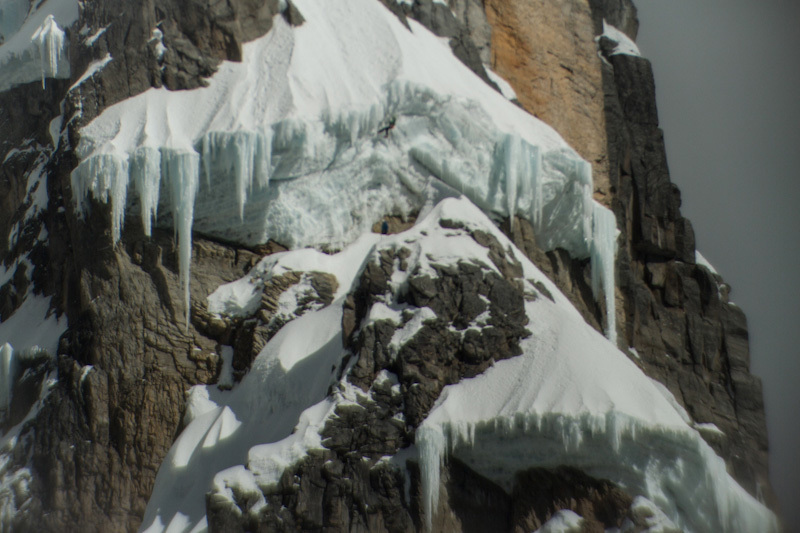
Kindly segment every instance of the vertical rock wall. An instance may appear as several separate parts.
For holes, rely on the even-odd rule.
[[[581,156],[592,164],[596,196],[600,203],[609,204],[608,164],[601,63],[594,41],[595,27],[589,0],[556,1],[538,0],[522,2],[510,2],[502,0],[485,0],[486,18],[491,28],[491,68],[512,85],[523,108],[555,128],[562,136]]]

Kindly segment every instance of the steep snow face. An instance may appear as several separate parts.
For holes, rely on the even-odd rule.
[[[585,323],[563,294],[513,246],[476,205],[464,198],[443,200],[409,231],[389,236],[366,234],[337,255],[327,255],[307,248],[268,256],[243,279],[219,287],[209,304],[217,313],[249,317],[266,281],[289,270],[329,272],[340,283],[331,306],[310,312],[284,326],[257,357],[249,374],[228,393],[212,387],[194,387],[188,401],[186,426],[161,467],[142,527],[145,531],[185,530],[205,527],[205,495],[248,503],[247,510],[255,517],[268,505],[261,491],[277,483],[286,467],[322,445],[319,432],[339,404],[352,402],[358,391],[346,381],[335,383],[344,355],[340,330],[342,306],[364,264],[379,261],[382,251],[401,247],[409,249],[408,271],[434,272],[432,265],[455,265],[464,260],[494,270],[488,251],[467,235],[475,229],[490,233],[523,265],[523,283],[546,289],[553,299],[542,297],[525,303],[532,335],[522,342],[523,355],[497,363],[484,374],[445,389],[435,407],[416,432],[427,517],[436,506],[440,464],[450,452],[503,487],[510,488],[515,470],[533,467],[573,466],[620,484],[633,496],[644,496],[635,506],[649,505],[661,524],[676,524],[688,531],[777,531],[775,517],[737,485],[725,471],[724,464],[689,425],[690,421],[666,390],[645,376],[624,354]],[[423,307],[391,339],[399,347],[413,338],[420,323],[432,315]],[[373,306],[365,321],[390,319],[400,324],[400,311],[389,302]],[[457,221],[463,230],[444,229],[440,220]],[[405,279],[397,272],[390,282],[402,288]],[[574,522],[575,517],[565,513],[559,524]],[[393,379],[383,371],[378,380]]]
[[[591,169],[554,130],[518,108],[479,79],[453,56],[449,46],[412,20],[408,30],[383,5],[373,0],[338,2],[302,0],[295,2],[306,22],[295,29],[278,16],[270,33],[244,47],[242,64],[224,63],[206,88],[175,93],[156,88],[109,108],[81,131],[80,164],[71,177],[78,202],[90,195],[112,204],[114,236],[117,240],[128,207],[138,206],[147,233],[154,221],[160,225],[174,224],[182,242],[188,242],[192,230],[229,241],[252,245],[272,239],[293,248],[324,245],[336,248],[349,244],[387,212],[404,215],[429,208],[443,197],[465,194],[488,213],[501,217],[519,215],[533,222],[539,245],[546,250],[562,247],[578,258],[596,256],[613,279],[613,253],[593,254],[592,241],[597,231],[595,214],[605,209],[593,204]],[[176,202],[175,175],[195,191],[193,218],[186,220],[191,194]],[[186,155],[167,172],[165,161],[178,153]],[[377,132],[395,116],[395,127],[383,135]]]
[[[16,85],[41,79],[44,87],[46,78],[69,78],[71,73],[66,51],[67,42],[64,30],[78,19],[79,5],[78,0],[46,0],[29,12],[30,3],[25,0],[1,0],[0,5],[0,91],[4,91]]]

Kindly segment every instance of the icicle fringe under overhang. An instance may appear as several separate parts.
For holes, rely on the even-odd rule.
[[[480,474],[510,491],[514,483],[513,474],[523,465],[527,468],[553,468],[565,464],[584,470],[590,475],[611,480],[633,496],[642,495],[656,504],[674,522],[685,531],[725,531],[733,533],[760,531],[778,533],[776,517],[735,482],[728,474],[725,463],[695,431],[688,428],[661,426],[616,412],[600,414],[517,413],[514,417],[501,416],[481,422],[451,421],[441,424],[425,422],[416,430],[416,445],[419,451],[423,510],[427,530],[432,532],[432,522],[439,503],[441,467],[449,454],[456,454]]]

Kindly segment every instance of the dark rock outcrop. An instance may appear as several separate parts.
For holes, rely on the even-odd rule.
[[[482,372],[497,360],[521,354],[518,341],[527,334],[523,299],[536,296],[522,294],[522,268],[491,234],[473,230],[472,239],[490,250],[489,256],[503,276],[483,265],[461,262],[455,265],[434,265],[436,276],[425,275],[409,263],[410,251],[406,248],[381,250],[378,259],[365,265],[357,286],[348,299],[343,316],[345,342],[356,359],[344,379],[362,391],[353,402],[339,406],[320,432],[325,451],[313,454],[285,472],[278,486],[263,491],[269,505],[254,518],[246,501],[234,502],[238,509],[232,509],[230,500],[209,495],[209,521],[213,531],[254,530],[407,531],[418,529],[421,523],[419,506],[405,499],[406,465],[384,463],[381,458],[393,456],[413,443],[415,428],[422,422],[445,386]],[[363,323],[372,306],[388,302],[406,307],[404,321],[410,320],[414,311],[427,306],[436,316],[424,321],[412,337],[395,351],[390,347],[393,335],[401,326],[387,319]],[[396,294],[390,284],[395,266],[409,275],[407,292]],[[489,315],[483,327],[476,328],[473,321],[484,312]],[[396,384],[378,375],[387,372],[396,379]]]
[[[774,503],[768,479],[767,440],[760,380],[749,372],[746,323],[742,312],[727,300],[727,287],[719,277],[695,262],[695,243],[691,223],[680,214],[680,191],[670,182],[662,131],[658,127],[654,85],[650,64],[646,59],[624,55],[610,55],[604,68],[611,182],[617,191],[612,205],[622,234],[618,259],[617,277],[624,316],[618,322],[626,325],[621,337],[637,350],[646,373],[665,384],[685,407],[696,423],[714,423],[725,435],[721,443],[710,438],[709,443],[726,459],[735,478],[753,495],[765,494],[768,502]]]

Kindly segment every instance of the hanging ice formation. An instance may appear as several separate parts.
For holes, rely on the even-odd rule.
[[[42,87],[45,88],[45,79],[48,77],[54,77],[58,74],[59,60],[64,53],[65,43],[65,33],[58,25],[53,15],[48,15],[46,19],[33,35],[31,39],[36,45],[39,51],[41,63],[42,79]]]
[[[599,297],[602,287],[608,319],[606,335],[612,342],[616,342],[614,287],[614,272],[617,230],[613,212],[592,200],[593,181],[590,165],[572,152],[564,150],[543,151],[540,147],[530,144],[517,135],[505,134],[496,141],[492,153],[488,180],[463,160],[437,150],[432,146],[419,143],[411,148],[412,157],[438,178],[464,194],[485,211],[508,216],[513,229],[515,215],[525,218],[532,224],[538,246],[546,251],[563,248],[576,258],[591,258],[594,294]]]
[[[97,200],[111,204],[112,220],[111,226],[114,245],[119,241],[128,203],[128,187],[132,182],[140,207],[144,233],[149,236],[160,211],[166,210],[171,215],[178,246],[180,278],[184,293],[186,324],[188,328],[190,305],[189,289],[192,233],[195,201],[200,187],[201,161],[205,190],[211,190],[213,174],[222,183],[234,182],[240,219],[249,195],[255,186],[263,189],[269,184],[270,158],[269,134],[241,132],[210,132],[197,143],[198,152],[190,148],[177,149],[140,146],[127,158],[114,153],[100,153],[84,159],[71,175],[74,198],[81,206],[90,193]]]
[[[82,129],[77,153],[82,160],[72,177],[78,202],[91,192],[96,199],[112,203],[114,241],[118,241],[129,196],[140,205],[144,232],[149,235],[153,224],[173,222],[180,241],[182,267],[188,285],[189,242],[192,229],[214,238],[252,246],[273,239],[289,247],[346,246],[388,212],[410,215],[448,196],[463,194],[486,212],[501,217],[521,216],[532,223],[538,247],[546,251],[562,248],[576,258],[593,258],[592,265],[613,283],[614,245],[591,244],[606,214],[592,200],[592,169],[553,129],[524,112],[479,80],[431,35],[422,30],[409,33],[383,6],[356,0],[343,4],[309,3],[304,31],[295,31],[278,17],[268,35],[247,45],[242,64],[224,63],[206,88],[177,93],[155,88],[110,107]],[[363,10],[381,19],[390,35],[406,44],[365,42],[353,48],[361,34],[343,34],[338,27]],[[354,59],[344,52],[367,54],[350,69],[309,68],[322,58],[325,68],[329,56],[348,65]],[[375,136],[381,122],[390,114],[399,118],[390,137]],[[184,153],[171,170],[164,167],[179,147]],[[411,62],[399,51],[424,50]],[[608,310],[613,306],[613,288],[605,286]],[[191,187],[177,199],[177,182]],[[386,69],[359,69],[362,64],[386,65]],[[318,37],[309,40],[314,25],[319,25]],[[321,52],[305,56],[297,50],[317,50]]]
[[[440,499],[441,469],[447,456],[454,453],[479,473],[509,491],[513,485],[513,473],[525,466],[539,465],[551,469],[561,464],[579,464],[591,475],[607,478],[630,491],[658,503],[660,509],[684,531],[726,531],[738,533],[761,531],[777,533],[779,529],[774,515],[736,483],[727,471],[725,463],[695,431],[688,428],[663,426],[612,411],[603,414],[518,412],[513,416],[502,415],[480,422],[468,422],[460,420],[422,424],[416,431],[416,444],[419,452],[422,502],[426,531],[433,531],[432,524]],[[692,487],[692,491],[674,491],[675,487]]]
[[[146,235],[151,235],[152,221],[157,214],[162,184],[168,187],[169,206],[178,243],[180,278],[184,293],[186,325],[188,327],[190,309],[189,300],[189,270],[191,258],[191,238],[194,204],[197,192],[199,172],[199,155],[193,151],[162,148],[139,147],[128,160],[116,154],[98,154],[84,160],[71,174],[73,194],[80,210],[90,193],[95,199],[111,204],[112,218],[111,228],[114,245],[119,241],[124,222],[129,182],[133,181],[140,200],[142,220]]]
[[[604,295],[607,319],[606,336],[615,346],[617,341],[615,307],[615,276],[614,263],[616,252],[616,243],[619,232],[616,226],[616,219],[613,212],[595,203],[593,206],[592,221],[591,264],[593,294],[598,295],[601,287]]]
[[[0,349],[0,413],[6,412],[10,406],[12,390],[13,385],[16,379],[17,369],[17,364],[13,348],[10,344],[6,343]]]
[[[236,195],[240,220],[244,218],[244,207],[248,197],[252,190],[254,181],[260,188],[265,188],[269,182],[271,158],[271,136],[256,132],[240,131],[233,132],[211,132],[205,135],[201,142],[201,150],[203,162],[205,185],[211,187],[211,173],[224,173],[233,175],[236,186]]]

